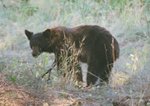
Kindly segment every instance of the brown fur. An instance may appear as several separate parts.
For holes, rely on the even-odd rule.
[[[56,57],[56,62],[58,67],[61,62],[60,57],[62,49],[63,50],[67,51],[68,49],[64,47],[65,43],[66,38],[70,40],[73,44],[74,42],[76,50],[81,50],[80,54],[78,54],[78,60],[82,62],[84,62],[88,64],[88,69],[87,80],[88,86],[89,84],[93,84],[96,82],[98,76],[102,81],[104,81],[108,82],[108,79],[114,62],[119,56],[119,45],[117,41],[105,28],[95,25],[84,25],[76,27],[72,28],[68,28],[64,27],[61,26],[45,30],[45,31],[40,33],[34,34],[33,33],[26,30],[25,32],[27,36],[30,41],[30,45],[33,51],[33,56],[38,56],[40,53],[45,52],[54,53]],[[33,48],[37,48],[36,47],[40,50],[36,50],[36,53]],[[97,77],[93,76],[92,74],[96,75]]]

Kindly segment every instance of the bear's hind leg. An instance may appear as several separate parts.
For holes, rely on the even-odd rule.
[[[95,84],[99,77],[98,72],[99,71],[97,66],[96,68],[96,66],[91,64],[92,65],[89,64],[87,76],[87,85],[89,86],[91,83],[92,85]]]

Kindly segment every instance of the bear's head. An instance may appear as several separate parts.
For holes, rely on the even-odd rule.
[[[51,46],[50,42],[51,43],[50,41],[51,37],[50,39],[51,33],[50,29],[48,29],[43,32],[38,33],[34,34],[34,33],[27,30],[25,30],[25,33],[30,43],[30,46],[32,50],[32,53],[33,57],[37,57],[38,56],[43,52],[52,52],[51,48],[52,49],[50,46]]]

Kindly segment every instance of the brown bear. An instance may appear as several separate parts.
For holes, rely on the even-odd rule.
[[[82,71],[79,75],[84,77],[81,79],[86,85],[95,84],[98,78],[102,83],[103,81],[108,82],[111,70],[113,66],[114,61],[119,57],[119,45],[117,41],[111,34],[111,33],[104,28],[96,25],[83,25],[81,26],[74,27],[72,28],[68,28],[63,26],[59,26],[54,28],[46,29],[45,31],[38,33],[34,34],[34,33],[27,30],[25,30],[25,33],[30,42],[30,46],[32,50],[32,54],[35,58],[43,52],[54,53],[55,55],[55,61],[53,65],[54,68],[55,64],[56,64],[58,68],[61,62],[60,57],[62,50],[67,51],[68,49],[69,48],[64,48],[66,38],[69,38],[70,42],[75,45],[76,50],[80,50],[80,52],[78,55],[78,60]],[[51,71],[51,69],[50,68],[47,72],[47,73]],[[86,73],[85,75],[83,74]]]

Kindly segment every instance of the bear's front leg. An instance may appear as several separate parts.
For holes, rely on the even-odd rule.
[[[51,80],[50,79],[51,70],[56,66],[56,61],[54,61],[50,69],[45,72],[42,76],[42,78],[47,74],[49,74],[48,77],[47,81]]]

